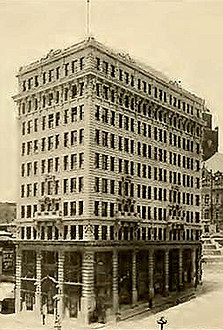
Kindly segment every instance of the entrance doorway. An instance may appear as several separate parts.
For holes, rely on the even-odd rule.
[[[56,282],[53,278],[47,277],[42,280],[42,294],[41,309],[42,313],[44,313],[46,319],[46,323],[52,323],[54,322],[54,318],[56,314],[56,302],[55,297],[57,293]]]

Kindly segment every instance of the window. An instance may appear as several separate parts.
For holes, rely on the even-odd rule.
[[[21,207],[21,218],[25,218],[25,207],[23,204]]]
[[[79,177],[79,192],[83,192],[84,188],[84,177]]]
[[[77,107],[72,107],[71,110],[71,122],[76,122],[77,120]]]
[[[64,147],[68,147],[68,134],[70,133],[66,132],[64,134]]]
[[[115,181],[114,180],[110,180],[110,192],[111,194],[115,194]]]
[[[45,182],[41,182],[41,196],[43,196],[45,192]]]
[[[48,137],[48,150],[52,150],[53,148],[53,136],[49,136],[51,137]]]
[[[36,161],[35,160],[33,166],[34,164],[34,169],[33,172],[34,170],[34,175],[36,175],[37,174],[38,162]]]
[[[58,80],[60,76],[60,67],[57,67],[56,70],[56,79]]]
[[[95,153],[95,168],[99,168],[100,155],[97,153]]]
[[[22,199],[25,195],[25,185],[21,185],[21,197]]]
[[[68,216],[68,202],[64,202],[63,205],[63,212],[64,216]]]
[[[83,201],[79,201],[79,215],[82,215],[83,213]]]
[[[94,206],[94,212],[95,216],[99,216],[99,202],[97,201],[95,201]]]
[[[125,152],[129,152],[129,139],[128,138],[124,138],[124,150]]]
[[[119,136],[119,150],[122,151],[122,138],[123,137]]]
[[[67,76],[68,76],[69,70],[69,63],[65,63],[64,68],[64,75]]]
[[[71,170],[76,169],[77,165],[77,154],[71,154],[71,161],[70,168]]]
[[[99,121],[100,119],[100,106],[96,105],[95,114],[95,119]]]
[[[103,93],[104,91],[103,95],[104,93],[104,97],[107,101],[108,99],[108,93],[109,89],[108,86],[103,86]]]
[[[122,128],[122,121],[123,117],[122,114],[119,114],[119,128]]]
[[[70,181],[70,192],[72,193],[76,192],[76,178],[71,178]]]
[[[53,170],[53,158],[49,158],[51,159],[48,159],[48,173],[51,173]]]
[[[79,134],[79,143],[82,144],[83,144],[84,140],[84,129],[80,129]]]
[[[58,133],[55,137],[55,148],[56,150],[59,146],[59,135]]]
[[[115,135],[111,133],[110,136],[110,147],[114,149],[115,147]]]
[[[112,157],[111,155],[110,160],[110,170],[114,172],[115,170],[115,157]]]
[[[75,216],[76,214],[76,202],[74,201],[73,200],[70,204],[70,214],[71,216]]]
[[[38,118],[35,118],[34,121],[34,132],[37,132],[38,130]]]
[[[103,131],[102,132],[102,145],[105,147],[109,146],[108,145],[108,133]]]
[[[107,170],[108,168],[108,156],[106,155],[102,155],[102,168],[103,170]]]
[[[77,95],[77,85],[72,85],[71,90],[71,97],[72,99],[76,97],[75,96]]]
[[[102,110],[102,122],[107,123],[108,123],[108,109],[104,108]]]
[[[56,115],[55,126],[59,126],[60,118],[60,112],[57,112]]]
[[[115,77],[115,66],[111,64],[111,77]]]
[[[95,183],[94,188],[95,192],[99,192],[100,183],[100,179],[97,177],[95,177]]]
[[[80,70],[83,70],[84,64],[84,57],[81,57],[80,60]]]
[[[59,157],[56,157],[55,160],[55,172],[58,172],[59,170]]]
[[[27,176],[30,176],[31,174],[32,167],[32,163],[30,162],[28,163],[27,164]]]
[[[63,182],[63,192],[64,194],[68,193],[68,179],[64,179]]]
[[[27,218],[31,218],[31,205],[27,205]]]
[[[108,180],[104,178],[102,178],[102,193],[107,193],[108,191]]]
[[[79,153],[79,168],[83,168],[84,166],[84,153]]]
[[[53,182],[52,181],[48,181],[47,184],[47,191],[48,189],[47,193],[48,195],[52,195],[53,193]]]
[[[83,120],[84,116],[84,107],[82,104],[79,108],[79,117],[80,121]]]
[[[34,151],[35,153],[38,152],[38,140],[34,140]]]
[[[64,170],[68,170],[68,163],[69,165],[68,160],[68,156],[66,156],[68,155],[64,156]]]
[[[68,122],[69,117],[68,114],[68,109],[65,109],[64,112],[64,124],[67,124]]]
[[[108,203],[106,202],[102,202],[102,216],[107,217],[108,214],[107,213]]]
[[[97,83],[96,84],[96,94],[99,98],[100,96],[100,91],[101,85]]]
[[[73,130],[75,131],[71,131],[71,146],[76,145],[77,141],[77,130]]]

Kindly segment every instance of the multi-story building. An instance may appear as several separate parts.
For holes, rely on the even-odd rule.
[[[206,161],[214,155],[218,150],[218,127],[215,127],[215,129],[212,129],[212,115],[208,109],[202,114],[204,120],[206,123],[206,125],[203,131],[202,147],[203,153],[203,161]]]
[[[127,55],[114,52],[92,38],[64,50],[50,51],[46,57],[20,69],[18,75],[19,92],[14,98],[18,108],[20,158],[20,195],[18,201],[17,219],[16,304],[17,312],[26,309],[40,311],[42,305],[46,303],[49,314],[55,313],[60,320],[65,317],[82,319],[86,321],[97,319],[99,313],[106,313],[107,317],[121,310],[123,305],[133,306],[158,294],[164,294],[194,285],[198,281],[200,250],[200,175],[202,131],[204,124],[202,114],[205,110],[204,101],[175,83],[171,82],[161,74],[133,60]]]
[[[219,153],[215,153],[213,156],[204,163],[204,167],[202,173],[202,218],[204,233],[205,234],[209,235],[223,230],[223,164],[223,154]]]

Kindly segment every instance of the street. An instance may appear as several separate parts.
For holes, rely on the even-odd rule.
[[[196,330],[206,329],[210,330],[215,329],[223,329],[223,264],[210,264],[204,266],[203,286],[202,291],[197,298],[187,302],[168,309],[168,310],[148,316],[144,314],[122,322],[117,323],[116,325],[112,324],[105,326],[103,325],[99,328],[104,328],[109,330],[116,328],[121,330],[132,329],[138,329],[142,330],[147,329],[160,329],[160,325],[157,324],[157,320],[164,316],[168,323],[162,328],[165,330],[177,330],[181,329]],[[18,317],[14,315],[4,315],[0,314],[0,330],[39,330],[44,329],[46,330],[53,329],[53,327],[45,326],[40,325],[38,320],[34,320],[32,316],[28,313],[23,316]],[[62,330],[71,330],[71,325],[67,327],[64,323]],[[74,322],[73,327],[77,329]]]

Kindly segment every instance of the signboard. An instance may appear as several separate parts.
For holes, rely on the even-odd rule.
[[[14,256],[14,251],[12,250],[3,250],[2,267],[3,273],[5,272],[9,273],[7,272],[13,272]]]

